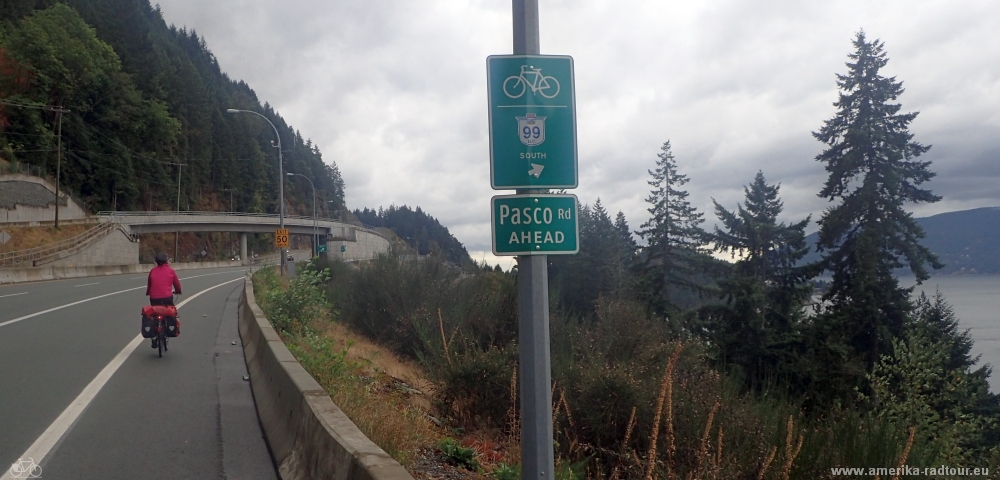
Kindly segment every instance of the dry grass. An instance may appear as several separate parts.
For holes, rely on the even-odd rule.
[[[59,230],[52,226],[24,227],[4,227],[3,230],[5,230],[10,234],[11,238],[3,248],[7,252],[32,248],[39,247],[77,236],[94,227],[94,224],[68,224],[66,225],[61,225]]]
[[[307,366],[313,376],[330,394],[332,399],[361,430],[365,435],[408,469],[412,467],[421,449],[437,443],[444,435],[429,417],[430,402],[428,395],[432,393],[432,385],[424,380],[419,368],[400,359],[388,350],[369,341],[351,331],[341,323],[329,322],[318,326],[317,334],[333,341],[334,349],[347,349],[346,358],[348,367],[344,372],[316,371],[316,366]],[[289,337],[284,339],[309,352],[308,346],[297,338]]]

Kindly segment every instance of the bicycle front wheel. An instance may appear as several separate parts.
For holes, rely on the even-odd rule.
[[[560,90],[560,84],[553,76],[546,76],[541,78],[541,81],[537,92],[544,97],[550,99],[556,97]]]
[[[518,76],[510,76],[503,82],[503,90],[506,95],[511,98],[518,98],[524,94],[526,90],[526,83]]]

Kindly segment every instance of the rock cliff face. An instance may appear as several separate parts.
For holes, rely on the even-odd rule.
[[[55,212],[55,187],[39,177],[19,174],[0,175],[0,223],[53,221]],[[67,197],[64,193],[60,191],[59,212],[60,220],[68,220],[86,218],[86,212],[75,202]]]

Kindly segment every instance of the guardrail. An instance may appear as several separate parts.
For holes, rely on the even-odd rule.
[[[131,239],[136,239],[128,225],[117,221],[112,221],[99,224],[74,237],[38,247],[9,252],[0,254],[0,266],[8,267],[17,266],[37,266],[72,254],[102,238],[109,232],[115,229],[119,229]]]

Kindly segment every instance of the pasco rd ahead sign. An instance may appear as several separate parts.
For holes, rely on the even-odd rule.
[[[577,209],[577,197],[573,195],[541,194],[497,196],[492,197],[492,215],[493,249],[494,254],[500,256],[525,255],[574,254],[579,251]]]
[[[505,55],[487,57],[491,166],[491,185],[493,189],[574,188],[578,186],[574,73],[572,58],[568,56]]]

